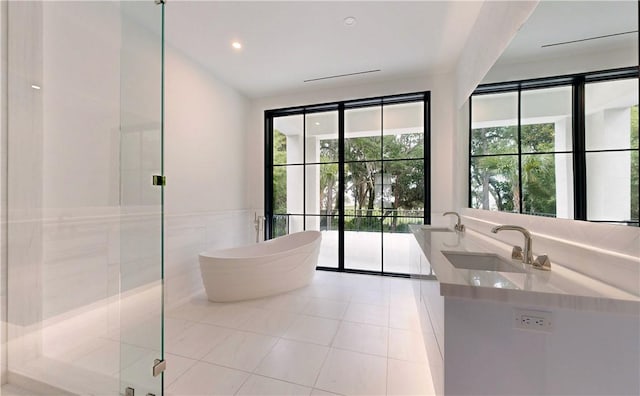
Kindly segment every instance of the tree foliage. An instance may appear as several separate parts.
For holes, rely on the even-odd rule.
[[[554,125],[550,123],[521,125],[521,151],[526,154],[521,156],[521,164],[518,164],[518,145],[517,128],[513,126],[479,128],[472,130],[471,151],[472,155],[487,155],[471,158],[472,206],[478,208],[535,214],[556,215],[555,154],[537,154],[554,151]],[[522,182],[522,201],[520,195],[520,182]]]
[[[381,138],[377,137],[351,138],[345,142],[345,159],[358,162],[347,162],[345,178],[346,192],[352,197],[354,214],[360,230],[360,216],[372,217],[378,212],[382,218],[390,218],[390,231],[396,231],[398,223],[398,216],[406,215],[419,217],[423,217],[424,203],[424,163],[423,159],[424,143],[423,133],[409,133],[396,135],[386,135]]]
[[[347,220],[346,228],[351,229],[380,231],[381,219],[391,218],[386,227],[392,231],[397,230],[399,223],[405,232],[406,223],[398,220],[399,215],[413,216],[422,219],[424,207],[424,163],[423,158],[424,146],[423,133],[408,133],[408,134],[350,138],[345,140],[345,195],[354,206],[346,208],[351,219]],[[337,212],[339,175],[338,164],[338,139],[326,139],[319,142],[320,155],[319,176],[319,207],[325,224],[328,229],[335,229],[333,222]],[[287,214],[287,181],[286,166],[273,166],[273,206],[275,214]],[[274,164],[286,164],[286,136],[275,129],[273,150]]]
[[[631,154],[631,219],[637,221],[640,219],[640,193],[639,189],[640,177],[640,168],[638,148],[639,148],[639,124],[638,105],[631,107],[631,148],[635,148],[637,150]]]
[[[471,184],[472,206],[476,208],[535,214],[556,215],[556,182],[555,178],[556,154],[540,154],[554,152],[554,124],[521,125],[521,138],[522,164],[519,170],[517,152],[517,128],[513,126],[482,128],[472,129],[471,152]],[[639,188],[640,170],[638,150],[639,144],[638,105],[631,107],[631,128],[630,147],[636,150],[631,152],[631,219],[637,222],[640,217],[640,196]],[[519,185],[522,181],[522,209],[520,209]]]
[[[273,213],[279,214],[283,214],[287,212],[287,198],[286,190],[287,186],[286,175],[286,167],[282,166],[273,166]],[[286,152],[287,148],[286,141],[286,136],[277,130],[274,130],[273,135],[273,164],[285,164],[287,156]]]
[[[330,161],[335,161],[338,157],[338,143],[336,139],[329,139],[320,141],[320,157],[322,164],[320,167],[320,186],[319,190],[320,208],[321,212],[326,215],[326,225],[327,229],[333,229],[332,223],[333,215],[337,208],[338,181],[338,164]]]

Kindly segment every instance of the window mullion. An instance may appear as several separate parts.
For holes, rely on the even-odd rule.
[[[303,165],[302,169],[303,173],[302,192],[303,208],[302,206],[303,220],[303,230],[306,230],[306,208],[307,210],[306,203],[306,176],[307,170],[306,155],[306,138],[307,140],[306,131],[306,124],[307,114],[306,109],[303,113],[303,134],[302,143]]]
[[[517,137],[518,143],[517,147],[518,151],[518,177],[519,205],[519,213],[523,213],[523,188],[522,165],[522,142],[521,119],[522,114],[521,107],[521,90],[519,86],[518,90],[517,119]]]
[[[345,106],[343,102],[338,105],[338,208],[339,212],[338,221],[338,267],[339,271],[344,271],[344,259],[345,255],[344,242],[345,220],[344,222],[345,210],[345,204],[344,200],[345,188],[345,178],[344,174],[345,170],[345,141],[345,129],[344,125],[345,119]]]
[[[579,220],[587,220],[586,156],[585,137],[585,80],[584,76],[579,76],[574,80],[573,91],[573,107],[572,111],[573,121],[573,129],[572,133],[573,147],[574,197],[574,219]]]

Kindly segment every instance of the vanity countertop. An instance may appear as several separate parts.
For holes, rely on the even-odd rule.
[[[421,226],[415,225],[410,228],[440,284],[440,295],[448,297],[489,300],[513,304],[595,311],[640,315],[640,296],[629,293],[555,263],[551,256],[551,271],[542,271],[510,259],[512,247],[469,229],[462,233],[450,232],[429,231],[430,226]],[[494,253],[509,261],[515,266],[524,270],[524,273],[470,270],[454,267],[442,252],[477,252]]]

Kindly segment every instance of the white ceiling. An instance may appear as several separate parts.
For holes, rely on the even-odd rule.
[[[165,31],[167,43],[179,49],[209,69],[219,78],[251,98],[332,87],[338,85],[370,82],[437,73],[449,70],[455,65],[479,11],[483,1],[339,1],[255,2],[233,1],[168,1],[166,7]],[[358,72],[380,68],[381,72],[305,83],[303,80]],[[355,26],[345,26],[343,19],[351,15],[357,19]],[[244,47],[240,52],[230,46],[233,40],[240,40]]]

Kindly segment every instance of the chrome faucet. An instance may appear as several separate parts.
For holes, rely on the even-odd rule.
[[[454,230],[461,232],[464,232],[465,228],[466,227],[462,224],[461,223],[461,219],[460,215],[456,212],[451,211],[449,212],[445,212],[444,211],[443,216],[450,215],[455,215],[457,218],[457,223],[454,227]]]
[[[524,252],[520,246],[514,246],[512,252],[512,258],[515,259],[522,260],[524,264],[530,264],[535,268],[540,270],[551,271],[551,264],[549,258],[546,254],[540,255],[534,260],[532,250],[532,240],[530,232],[523,227],[512,225],[501,225],[492,228],[490,232],[495,233],[504,230],[512,230],[521,232],[525,237]]]
[[[524,264],[533,264],[532,241],[531,235],[528,230],[523,227],[512,225],[502,225],[491,228],[491,232],[496,234],[500,231],[509,230],[518,231],[522,233],[524,237],[524,252],[520,246],[514,246],[512,253],[512,258],[522,260]]]
[[[254,211],[254,227],[256,231],[256,243],[260,243],[260,234],[263,229],[264,231],[264,225],[265,217],[263,216],[258,216],[256,211],[255,213]]]

